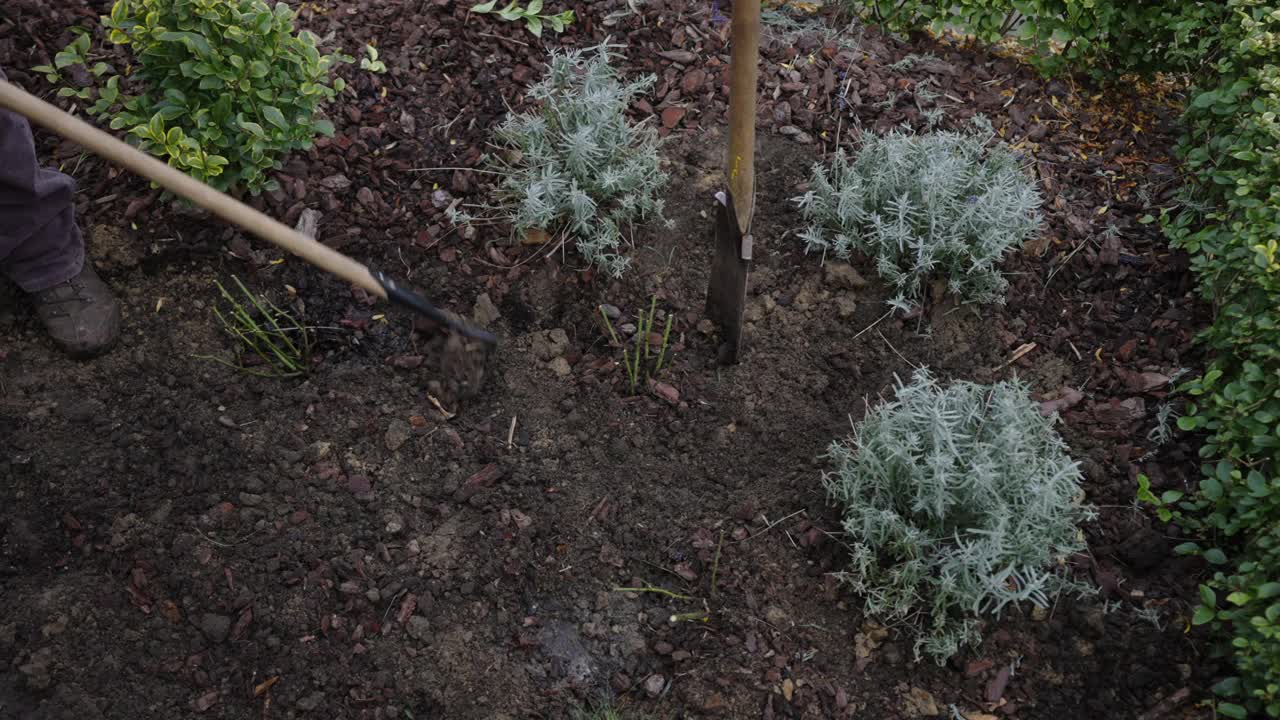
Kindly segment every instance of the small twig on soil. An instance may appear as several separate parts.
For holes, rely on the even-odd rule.
[[[1088,239],[1078,244],[1057,267],[1050,271],[1042,287],[1042,292],[1047,289],[1053,278],[1058,272],[1068,265],[1076,253],[1077,253],[1086,245],[1093,241],[1091,239]]]
[[[435,167],[413,168],[409,169],[409,172],[423,172],[446,171],[459,171],[474,172],[483,174],[499,175],[503,173],[478,168],[458,167],[449,166],[447,167]]]
[[[1078,361],[1082,361],[1082,355],[1073,343],[1068,339],[1068,344],[1071,348],[1076,356]]]
[[[894,353],[901,359],[909,365],[915,368],[920,369],[919,365],[910,361],[896,349],[890,341],[878,330],[876,330],[877,334]]]
[[[1034,342],[1022,344],[1013,352],[1011,356],[1001,367],[1002,368],[1010,366],[1015,362],[1036,349],[1039,345]]]
[[[779,524],[784,522],[797,515],[804,513],[806,509],[802,508],[780,519],[769,524],[759,532],[749,535],[745,538],[739,541],[735,541],[735,543],[744,543],[748,540],[766,533]]]
[[[511,421],[507,438],[507,448],[512,450],[513,444],[514,434],[517,422],[517,416],[513,415]]]
[[[685,595],[654,586],[647,585],[643,588],[621,587],[615,587],[612,591],[619,592],[633,592],[637,593],[648,592],[664,595],[676,599],[693,601],[697,598]]]
[[[892,308],[878,318],[865,328],[853,336],[850,341],[855,340],[878,325],[881,322],[885,319],[891,316],[894,310],[893,308]]]
[[[1148,711],[1139,716],[1139,720],[1154,720],[1168,716],[1178,707],[1187,701],[1190,696],[1190,689],[1184,687],[1176,691]]]
[[[713,564],[713,569],[711,579],[710,595],[713,599],[716,594],[716,585],[718,573],[718,568],[725,535],[724,530],[721,529]]]
[[[684,578],[674,571],[660,565],[638,558],[632,558],[638,561],[653,568],[664,572],[678,578],[684,582]]]
[[[488,33],[476,33],[479,35],[487,37],[491,37],[503,41],[511,42],[526,47],[530,47],[527,43],[507,37],[504,37]]]
[[[680,622],[707,622],[710,616],[705,612],[691,612],[689,613],[684,613],[672,614],[668,621],[673,624]]]

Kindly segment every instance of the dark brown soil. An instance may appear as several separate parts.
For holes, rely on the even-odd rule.
[[[583,699],[605,694],[654,718],[1199,717],[1191,703],[1212,674],[1185,629],[1199,566],[1171,555],[1171,534],[1132,505],[1138,471],[1160,488],[1179,487],[1194,470],[1194,447],[1149,440],[1170,375],[1197,362],[1187,348],[1203,317],[1191,299],[1186,264],[1141,217],[1168,200],[1176,182],[1167,157],[1175,116],[1147,90],[1096,91],[1038,78],[1013,60],[924,38],[910,42],[859,31],[850,50],[808,34],[765,43],[756,237],[746,361],[730,369],[715,365],[715,340],[700,327],[725,104],[723,29],[705,3],[652,0],[643,14],[603,25],[622,2],[574,3],[582,19],[563,36],[539,42],[516,27],[473,16],[452,0],[307,3],[301,22],[351,53],[376,39],[392,72],[341,71],[357,91],[332,108],[339,136],[285,165],[282,190],[254,202],[290,223],[307,207],[323,212],[320,239],[426,289],[433,298],[467,315],[492,303],[501,340],[477,395],[459,400],[441,374],[441,335],[292,260],[155,197],[146,186],[41,133],[42,156],[77,177],[90,255],[123,297],[128,329],[117,351],[89,364],[64,361],[43,337],[16,289],[0,288],[0,593],[0,718],[560,718]],[[1073,571],[1099,586],[1099,596],[1009,613],[986,627],[985,642],[942,667],[912,661],[910,639],[866,621],[832,574],[843,566],[838,517],[818,483],[824,448],[917,365],[944,377],[990,381],[1019,374],[1047,401],[1074,387],[1083,397],[1063,404],[1063,431],[1086,473],[1088,500],[1101,510]],[[914,89],[931,77],[953,128],[978,111],[1034,162],[1048,202],[1045,235],[1007,263],[1014,282],[1004,307],[954,306],[943,299],[918,318],[885,317],[887,292],[864,265],[847,272],[804,255],[794,205],[814,160],[855,138],[849,127],[924,126]],[[668,133],[669,220],[638,231],[632,271],[619,283],[583,271],[575,254],[511,246],[496,232],[465,239],[445,223],[436,190],[474,202],[484,198],[483,175],[433,168],[475,165],[492,126],[537,75],[544,46],[589,44],[611,35],[629,72],[657,72],[660,87],[635,110],[638,119],[683,107]],[[214,282],[235,275],[292,307],[320,331],[315,370],[303,380],[254,378],[198,357],[231,351],[213,318]],[[596,308],[608,302],[631,318],[652,299],[675,318],[666,396],[629,396]],[[0,66],[32,92],[51,93],[27,68],[45,62],[97,8],[64,0],[0,9]],[[693,599],[616,590],[650,585]],[[901,70],[887,66],[925,52],[933,56]],[[1170,711],[1144,714],[1187,687]],[[701,59],[686,68],[674,49]]]

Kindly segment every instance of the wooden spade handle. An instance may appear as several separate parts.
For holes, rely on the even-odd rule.
[[[729,150],[726,170],[740,232],[748,234],[754,207],[754,163],[758,68],[761,25],[761,0],[736,0],[732,9],[731,32],[729,119]]]
[[[364,265],[292,229],[239,201],[201,182],[7,82],[0,79],[0,105],[112,162],[152,181],[161,187],[187,199],[217,216],[299,257],[321,269],[339,277],[383,299],[388,299],[388,292]]]

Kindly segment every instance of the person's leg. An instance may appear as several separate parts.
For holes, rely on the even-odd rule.
[[[7,110],[0,110],[0,270],[28,293],[42,291],[77,276],[82,268],[84,257],[83,240],[74,218],[74,182],[69,176],[39,167],[29,124],[23,118]]]
[[[75,181],[63,174],[39,167],[30,126],[24,118],[5,110],[0,110],[0,271],[30,294],[38,315],[54,340],[72,355],[88,357],[111,348],[119,334],[120,311],[111,291],[84,262],[84,243],[74,216]]]

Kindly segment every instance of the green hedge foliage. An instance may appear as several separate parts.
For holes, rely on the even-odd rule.
[[[309,148],[316,135],[333,135],[333,123],[318,116],[318,109],[343,89],[341,77],[329,83],[332,64],[352,58],[318,53],[315,36],[308,32],[294,33],[294,11],[284,2],[269,5],[265,0],[117,0],[102,23],[113,43],[130,47],[134,63],[127,78],[137,94],[126,93],[121,74],[101,61],[89,67],[89,37],[83,34],[55,58],[54,66],[36,68],[54,82],[62,81],[61,70],[79,63],[87,65],[99,83],[89,112],[109,122],[112,129],[124,129],[142,149],[220,190],[241,189],[256,193],[276,186],[268,175],[290,151]],[[95,88],[62,88],[60,94],[89,100]]]

